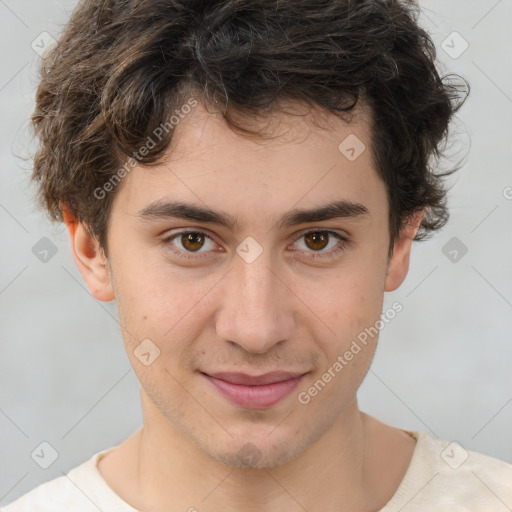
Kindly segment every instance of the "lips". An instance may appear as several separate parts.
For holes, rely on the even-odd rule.
[[[276,371],[261,375],[251,375],[240,373],[227,372],[207,374],[202,374],[214,387],[218,391],[226,398],[237,405],[244,408],[251,409],[265,409],[271,407],[281,401],[293,391],[297,386],[305,373]]]
[[[251,386],[255,386],[275,383],[299,377],[305,373],[297,373],[277,371],[265,374],[257,376],[252,376],[247,374],[230,372],[218,373],[213,373],[207,374],[211,377],[225,381],[234,384],[239,384]]]

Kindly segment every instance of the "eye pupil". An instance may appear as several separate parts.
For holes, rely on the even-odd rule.
[[[305,234],[306,243],[310,249],[320,250],[325,248],[328,244],[328,240],[329,236],[326,232],[313,232]],[[320,247],[316,246],[320,243]]]
[[[204,235],[200,233],[189,233],[182,235],[182,243],[185,248],[190,251],[196,251],[200,249],[204,243]]]

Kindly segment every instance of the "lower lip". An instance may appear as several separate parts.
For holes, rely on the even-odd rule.
[[[223,395],[237,405],[247,409],[266,409],[276,404],[282,400],[292,392],[296,388],[303,376],[298,377],[270,384],[262,385],[249,385],[235,384],[225,381],[203,374]]]

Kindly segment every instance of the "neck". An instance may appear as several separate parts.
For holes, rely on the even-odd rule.
[[[392,497],[404,476],[414,451],[415,441],[404,432],[384,424],[359,411],[355,398],[344,410],[333,425],[303,450],[297,449],[298,455],[286,464],[262,468],[238,468],[221,463],[193,443],[167,420],[147,397],[142,396],[144,426],[101,461],[98,467],[108,485],[123,499],[137,509],[148,511],[159,510],[182,510],[190,512],[233,512],[242,509],[249,512],[293,512],[334,510],[352,512],[358,510],[373,511],[380,510]]]
[[[280,466],[269,468],[238,468],[225,465],[214,459],[194,444],[162,417],[153,404],[146,400],[144,409],[144,427],[138,432],[137,445],[137,493],[143,503],[150,504],[156,509],[167,509],[171,503],[176,510],[239,511],[241,507],[250,512],[265,512],[302,510],[355,510],[365,508],[370,493],[367,465],[372,463],[367,454],[367,428],[364,416],[358,409],[356,399],[351,403],[328,431],[291,461]]]

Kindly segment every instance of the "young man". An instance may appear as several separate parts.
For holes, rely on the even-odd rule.
[[[398,288],[406,277],[412,242],[443,226],[447,219],[442,178],[433,167],[450,120],[463,101],[463,88],[438,77],[432,40],[417,24],[415,5],[397,0],[221,0],[85,0],[78,5],[57,47],[46,57],[33,120],[40,143],[33,170],[43,204],[54,218],[67,222],[73,257],[92,294],[100,301],[116,300],[126,350],[141,386],[143,427],[118,446],[100,452],[69,473],[36,488],[7,507],[3,511],[279,511],[497,511],[512,506],[512,465],[420,433],[390,427],[358,410],[356,393],[370,366],[382,323],[396,314],[399,303],[383,313],[384,293]]]

